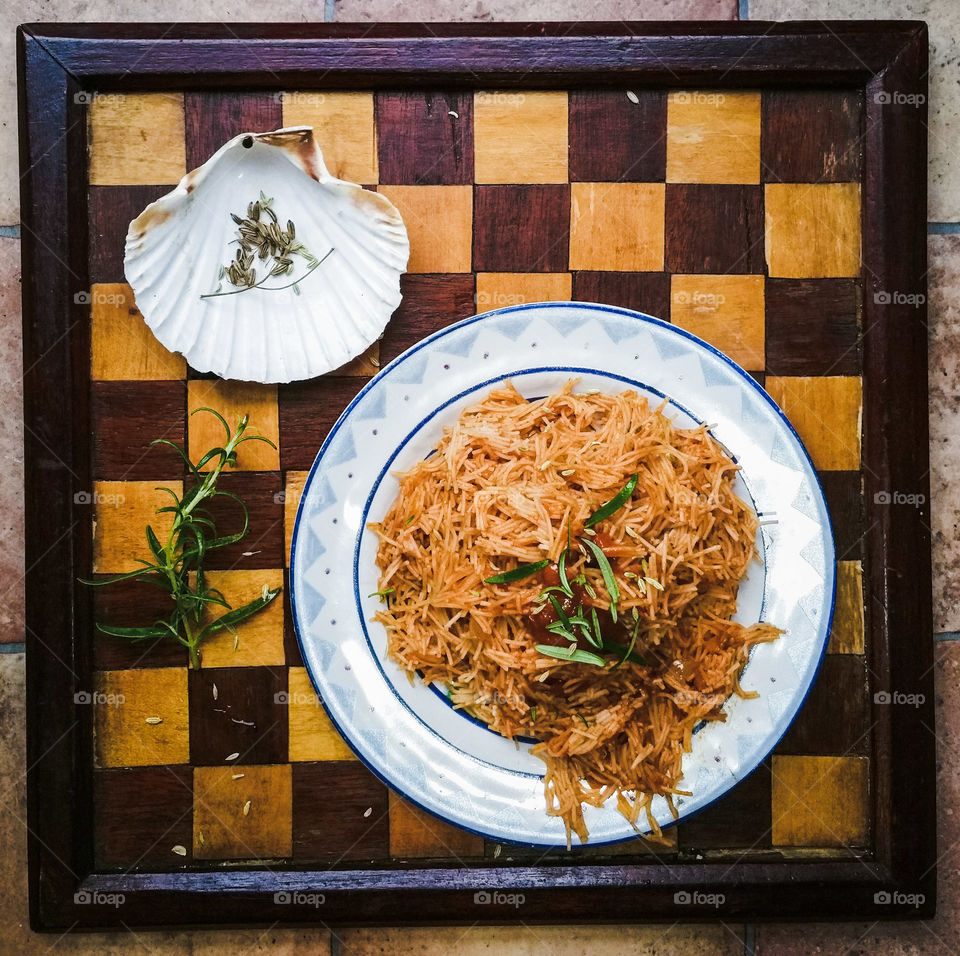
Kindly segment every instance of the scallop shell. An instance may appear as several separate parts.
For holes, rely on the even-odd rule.
[[[226,378],[269,383],[308,379],[340,367],[377,340],[401,299],[399,281],[409,257],[409,240],[398,210],[383,196],[329,174],[311,127],[295,127],[264,133],[244,133],[227,142],[203,165],[187,174],[175,189],[147,207],[129,226],[125,254],[125,274],[148,326],[167,349],[182,353],[193,368]],[[312,273],[305,259],[295,255],[293,274],[268,279],[262,288],[212,297],[208,294],[236,289],[219,275],[238,250],[236,225],[230,214],[246,217],[248,204],[257,200],[262,190],[269,198],[282,227],[289,219],[295,222],[296,237],[317,260],[331,253]],[[261,261],[254,258],[257,280],[266,274]]]

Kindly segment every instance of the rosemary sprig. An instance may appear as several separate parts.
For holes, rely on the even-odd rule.
[[[584,523],[585,528],[590,528],[609,517],[623,506],[631,496],[638,482],[639,475],[635,473],[617,494],[588,517]]]
[[[499,584],[510,583],[530,576],[537,573],[545,568],[551,563],[549,559],[545,559],[537,562],[521,565],[511,570],[494,575],[485,579],[485,583],[492,584]]]
[[[260,596],[247,604],[233,609],[220,591],[207,585],[204,564],[208,553],[243,540],[249,528],[249,514],[245,504],[237,495],[216,488],[223,468],[236,466],[238,446],[249,441],[261,441],[276,447],[264,436],[247,434],[248,416],[241,417],[234,434],[221,414],[210,408],[199,408],[190,413],[207,412],[218,418],[226,433],[225,445],[212,448],[194,464],[183,449],[167,439],[157,439],[151,444],[164,444],[173,448],[186,463],[192,483],[180,498],[169,488],[159,488],[172,497],[174,503],[157,509],[158,514],[173,514],[172,526],[165,543],[161,543],[151,525],[146,525],[145,534],[153,562],[137,558],[142,568],[102,580],[81,580],[86,585],[101,586],[133,578],[158,586],[169,594],[173,607],[169,617],[143,627],[121,627],[97,622],[97,627],[103,633],[136,641],[162,638],[173,639],[188,649],[191,669],[200,667],[200,644],[209,636],[224,630],[232,632],[238,624],[262,610],[276,598],[281,589],[264,586]],[[243,510],[243,529],[233,534],[218,536],[211,514],[203,505],[216,497],[227,497],[237,502]],[[202,618],[215,605],[226,610],[213,621],[203,625]],[[204,474],[203,469],[209,465],[211,469]]]

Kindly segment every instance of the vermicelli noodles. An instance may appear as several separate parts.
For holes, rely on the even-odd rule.
[[[377,561],[385,606],[376,616],[388,629],[389,653],[410,675],[447,686],[453,706],[469,711],[505,737],[536,737],[532,752],[544,761],[547,811],[586,842],[583,803],[599,807],[610,797],[634,827],[643,811],[653,832],[660,832],[650,807],[653,796],[664,795],[672,811],[694,727],[702,720],[723,720],[722,704],[733,694],[747,697],[738,682],[752,644],[777,638],[780,630],[766,623],[744,626],[733,621],[740,581],[753,557],[757,518],[733,490],[738,468],[704,426],[682,430],[635,392],[575,394],[573,380],[552,396],[529,402],[509,383],[494,390],[446,429],[433,454],[400,477],[400,491],[382,522],[371,526],[379,538]],[[599,521],[597,512],[606,501],[613,512]],[[534,574],[525,566],[549,563]]]

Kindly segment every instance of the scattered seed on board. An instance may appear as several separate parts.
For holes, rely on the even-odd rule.
[[[370,807],[364,811],[363,816],[364,818],[368,818],[372,813],[374,808]]]
[[[145,717],[145,721],[147,724],[154,725],[162,723],[162,718],[158,716]]]
[[[238,759],[239,755],[239,752],[235,752],[225,758],[228,761],[232,761]]]
[[[205,846],[205,839],[202,830],[198,830],[198,842],[201,846]]]
[[[630,90],[626,91],[626,95],[629,101],[634,104],[639,104],[639,99],[636,93]]]
[[[212,691],[213,699],[216,701],[218,698],[218,689],[216,684],[212,684]]]
[[[180,856],[184,857],[187,855],[187,851],[185,847],[181,845],[175,845],[171,848],[172,852]]]
[[[449,110],[447,114],[455,118],[459,118],[459,113],[453,110]]]
[[[251,806],[251,801],[247,800],[243,807],[243,816],[249,815],[250,810]]]
[[[235,780],[240,779],[245,777],[245,773],[237,773],[232,775],[232,779]]]

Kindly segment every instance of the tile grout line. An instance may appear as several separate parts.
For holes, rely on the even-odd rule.
[[[13,225],[0,225],[0,238],[20,238],[21,232],[21,228],[19,224],[15,224]]]
[[[0,644],[0,654],[16,654],[25,652],[25,643],[12,643],[8,644]]]
[[[951,632],[943,632],[935,633],[934,636],[935,641],[955,641],[960,640],[960,632],[955,631]]]
[[[738,0],[738,18],[741,20],[745,20],[749,19],[748,0]]]
[[[324,0],[324,22],[333,22],[335,19],[335,10],[336,0]]]
[[[956,222],[946,222],[928,221],[927,228],[928,235],[944,235],[960,233],[960,223]]]

